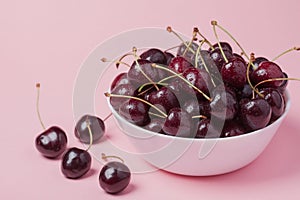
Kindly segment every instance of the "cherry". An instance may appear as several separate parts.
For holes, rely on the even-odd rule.
[[[98,117],[90,115],[83,115],[76,124],[74,131],[75,137],[79,139],[81,142],[85,143],[89,143],[90,141],[90,135],[89,131],[90,131],[88,126],[90,126],[90,128],[93,134],[92,136],[93,140],[93,143],[99,140],[103,135],[105,131],[105,125],[103,120]]]
[[[211,77],[210,76],[206,71],[195,68],[187,68],[183,73],[183,77],[191,83],[191,85],[189,85],[185,84],[183,88],[186,92],[190,93],[189,92],[194,89],[190,86],[192,85],[199,89],[200,90],[204,93],[207,94],[212,87]],[[200,98],[203,97],[201,93],[200,95],[197,91],[194,92],[197,92],[197,96]]]
[[[156,48],[152,48],[142,53],[140,56],[141,59],[151,61],[149,62],[154,63],[166,65],[167,63],[167,59],[165,53],[160,50]]]
[[[190,42],[186,42],[185,44],[183,43],[180,44],[178,49],[177,52],[177,56],[179,56],[183,57],[190,62],[193,63],[195,62],[195,54],[197,50],[199,47],[199,45],[197,43],[193,42],[189,45],[189,48],[187,48],[187,47]]]
[[[268,102],[271,107],[272,111],[272,118],[276,119],[282,115],[284,111],[285,105],[284,99],[281,93],[277,90],[273,88],[263,88],[259,90],[260,94],[262,94],[263,95],[265,100]],[[258,94],[257,97],[259,97]]]
[[[129,84],[129,81],[127,77],[127,73],[125,72],[123,72],[116,76],[111,84],[110,90],[112,90],[117,86],[125,84]]]
[[[185,69],[190,68],[194,67],[193,66],[192,64],[183,57],[179,56],[175,57],[171,60],[171,61],[169,65],[169,68],[174,70],[175,72],[182,73]]]
[[[133,85],[129,84],[123,84],[118,86],[111,91],[112,94],[121,95],[133,96],[136,88]],[[123,105],[124,100],[119,98],[111,97],[110,99],[110,103],[115,110],[118,110],[121,105],[122,103]]]
[[[131,177],[131,173],[128,167],[124,164],[120,162],[115,161],[111,161],[104,165],[100,172],[99,177],[99,184],[102,189],[108,193],[114,194],[118,193],[122,191],[129,185]]]
[[[218,48],[211,51],[210,55],[211,57],[214,61],[219,70],[223,67],[222,66],[226,63],[226,61],[223,56],[221,51],[222,50]],[[234,58],[233,57],[232,53],[228,50],[224,49],[223,51],[225,56],[226,56],[227,60],[228,59]]]
[[[56,126],[52,126],[46,130],[36,137],[35,142],[36,147],[39,152],[44,156],[49,158],[53,158],[57,157],[62,154],[65,150],[67,145],[67,137],[65,132],[60,128]]]
[[[132,64],[128,72],[128,79],[132,85],[138,87],[146,83],[158,80],[159,79],[157,70],[151,66],[151,62],[147,60],[139,59]]]
[[[40,123],[44,130],[44,131],[37,136],[35,140],[35,145],[37,150],[44,156],[50,158],[55,158],[62,154],[65,150],[67,145],[67,138],[66,133],[59,127],[55,126],[49,127],[51,128],[46,129],[43,122],[42,121],[41,116],[39,110],[39,105],[40,87],[40,83],[36,84],[37,91],[37,95],[36,108],[38,116]]]
[[[217,130],[211,122],[211,120],[209,119],[202,119],[196,123],[196,138],[218,138],[220,135],[219,131],[217,131]]]
[[[261,63],[265,61],[267,61],[269,60],[264,57],[258,57],[254,58],[254,60],[252,62],[255,67],[254,70],[258,68],[260,64]]]
[[[175,107],[179,107],[179,103],[177,98],[173,92],[169,89],[167,87],[163,87],[158,90],[159,91],[154,91],[149,94],[148,99],[148,100],[151,104],[158,105],[164,109],[166,113],[168,113],[170,109]]]
[[[162,129],[167,135],[169,135],[181,137],[190,137],[192,124],[192,119],[190,115],[188,113],[181,109],[177,107],[176,108],[172,108],[169,112]]]
[[[233,119],[236,115],[238,111],[238,105],[235,93],[234,91],[227,87],[225,88],[220,85],[213,90],[212,95],[213,97],[211,102],[210,103],[211,110],[211,114],[217,117],[218,118],[224,118],[224,120],[228,120]]]
[[[222,132],[222,137],[229,137],[241,135],[246,133],[246,129],[241,124],[234,120],[230,120],[230,121],[225,122]]]
[[[288,79],[287,79],[282,82],[282,84],[277,88],[282,94],[284,92],[288,84]],[[288,75],[284,72],[283,71],[283,76],[284,78],[288,78]]]
[[[273,62],[267,61],[263,61],[265,62],[261,62],[258,68],[252,72],[250,77],[253,84],[257,84],[262,81],[269,79],[279,78],[283,78],[284,77],[283,73],[281,69],[278,65]],[[263,83],[264,84],[259,85],[260,88],[265,87],[271,87],[276,88],[283,84],[284,81],[282,80],[278,81],[275,81]]]
[[[62,160],[61,169],[62,173],[68,178],[75,179],[79,178],[85,174],[89,171],[91,167],[91,163],[92,159],[90,155],[87,150],[84,150],[74,147],[68,150],[64,155]]]
[[[150,119],[148,114],[149,106],[143,102],[135,99],[129,99],[123,103],[120,107],[119,110],[119,114],[125,118],[128,121],[139,126],[143,126],[149,123]]]
[[[224,82],[228,84],[233,87],[238,88],[243,88],[247,81],[246,74],[246,66],[244,62],[239,59],[235,58],[233,58],[229,60],[229,62],[224,64],[221,69],[221,74]]]
[[[269,104],[266,100],[259,98],[249,100],[241,102],[240,104],[240,117],[244,125],[250,129],[251,130],[255,130],[263,128],[268,125],[270,121],[272,112],[271,108]]]
[[[182,107],[182,109],[188,113],[192,116],[200,115],[200,114],[205,116],[208,117],[210,116],[211,109],[210,108],[209,102],[205,101],[204,102],[202,101],[200,102],[196,99],[191,98],[186,101],[185,102]]]
[[[220,42],[220,45],[223,50],[226,50],[232,53],[232,51],[233,53],[232,48],[229,43],[225,42]],[[220,48],[218,43],[215,43],[211,48],[210,46],[209,51],[213,51],[215,49],[219,49]]]

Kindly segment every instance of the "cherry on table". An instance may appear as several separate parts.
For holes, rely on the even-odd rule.
[[[53,126],[46,129],[46,128],[41,118],[40,112],[39,109],[40,87],[40,83],[36,84],[37,91],[37,95],[36,108],[39,120],[40,123],[44,130],[44,131],[37,136],[35,140],[35,145],[37,150],[44,156],[50,158],[55,158],[62,154],[65,150],[67,145],[67,136],[65,132],[61,128],[57,126]]]
[[[104,120],[103,120],[96,116],[90,115],[87,114],[87,115],[82,116],[78,121],[75,126],[74,133],[76,138],[80,139],[78,140],[84,143],[89,143],[90,141],[90,135],[89,130],[89,125],[92,132],[93,136],[92,134],[93,143],[96,142],[101,139],[105,131],[105,127]]]
[[[91,163],[92,159],[88,151],[74,147],[72,147],[65,153],[62,159],[61,168],[62,173],[68,178],[72,179],[76,179],[79,178],[85,174],[89,171],[91,167]]]
[[[102,189],[108,193],[113,194],[114,194],[118,193],[122,191],[129,185],[131,177],[131,173],[128,167],[123,163],[116,161],[111,161],[104,165],[100,172],[99,177],[99,184]]]

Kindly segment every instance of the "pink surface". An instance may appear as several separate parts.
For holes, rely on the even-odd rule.
[[[188,35],[194,26],[198,26],[203,33],[213,39],[210,21],[216,19],[233,33],[247,51],[253,51],[257,54],[272,57],[293,46],[300,45],[299,29],[300,5],[299,0],[281,1],[261,1],[255,0],[246,2],[236,1],[181,1],[165,3],[161,0],[143,1],[96,1],[80,1],[34,0],[22,1],[12,0],[0,3],[0,44],[1,82],[0,86],[1,96],[1,152],[0,199],[90,199],[190,199],[300,199],[300,167],[300,126],[298,122],[300,106],[299,82],[290,82],[289,86],[292,102],[292,108],[287,118],[271,143],[261,156],[249,166],[233,173],[211,177],[184,177],[160,171],[144,174],[134,174],[130,185],[124,192],[116,196],[106,194],[98,185],[98,174],[102,164],[94,161],[91,173],[79,180],[69,180],[63,177],[59,168],[60,161],[44,159],[34,148],[34,138],[41,130],[35,111],[35,84],[38,80],[42,84],[41,111],[46,125],[58,124],[69,133],[69,146],[82,146],[73,136],[74,122],[72,108],[72,95],[74,83],[81,64],[92,50],[100,43],[113,35],[129,29],[141,27],[164,27],[170,25],[181,32]],[[294,52],[277,61],[291,77],[300,77],[300,55]],[[113,119],[107,122],[107,134],[112,135],[116,130]],[[102,98],[104,108],[97,111],[101,117],[106,116],[108,109]]]

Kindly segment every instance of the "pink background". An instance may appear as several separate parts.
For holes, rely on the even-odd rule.
[[[0,199],[90,199],[184,199],[300,199],[300,126],[298,122],[300,106],[299,82],[290,82],[289,87],[292,100],[292,109],[274,139],[261,156],[250,165],[236,172],[224,175],[211,177],[184,177],[161,171],[133,176],[130,186],[122,193],[116,196],[106,194],[98,185],[98,174],[101,167],[101,163],[93,162],[93,171],[79,180],[69,180],[63,177],[59,168],[60,160],[48,160],[39,155],[34,146],[34,138],[41,130],[35,111],[35,101],[36,95],[35,82],[42,82],[41,111],[46,125],[58,124],[69,133],[69,146],[82,146],[73,136],[72,92],[75,79],[81,64],[92,50],[100,43],[115,34],[130,29],[142,27],[164,27],[170,25],[186,35],[190,34],[193,27],[198,26],[202,32],[213,39],[210,21],[215,18],[232,32],[248,52],[253,51],[258,55],[264,55],[270,58],[291,47],[300,44],[299,32],[300,4],[299,0],[273,1],[254,0],[250,1],[175,1],[167,3],[161,0],[118,1],[38,0],[12,0],[0,2],[0,29],[1,103],[1,132],[0,137],[1,147]],[[300,54],[293,52],[277,61],[291,77],[300,77]],[[107,128],[114,128],[114,120],[108,120]],[[103,108],[105,112],[98,111],[101,117],[106,115],[107,108]]]

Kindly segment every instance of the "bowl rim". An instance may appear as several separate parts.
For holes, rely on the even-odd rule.
[[[290,109],[291,105],[290,95],[287,89],[284,91],[285,99],[285,110],[283,114],[277,119],[272,123],[267,125],[266,127],[240,135],[236,136],[228,137],[208,138],[191,138],[174,136],[170,135],[162,134],[156,132],[150,131],[141,127],[131,123],[126,120],[114,109],[110,103],[110,97],[106,98],[108,105],[108,106],[112,113],[115,119],[117,117],[123,121],[127,125],[137,129],[138,130],[143,131],[151,135],[168,138],[169,139],[173,139],[187,141],[194,141],[192,142],[199,141],[207,141],[205,140],[215,141],[213,140],[222,141],[233,140],[248,137],[255,135],[260,134],[262,130],[272,128],[276,123],[280,123],[287,115]],[[120,128],[123,133],[123,131],[119,126],[119,130]]]

